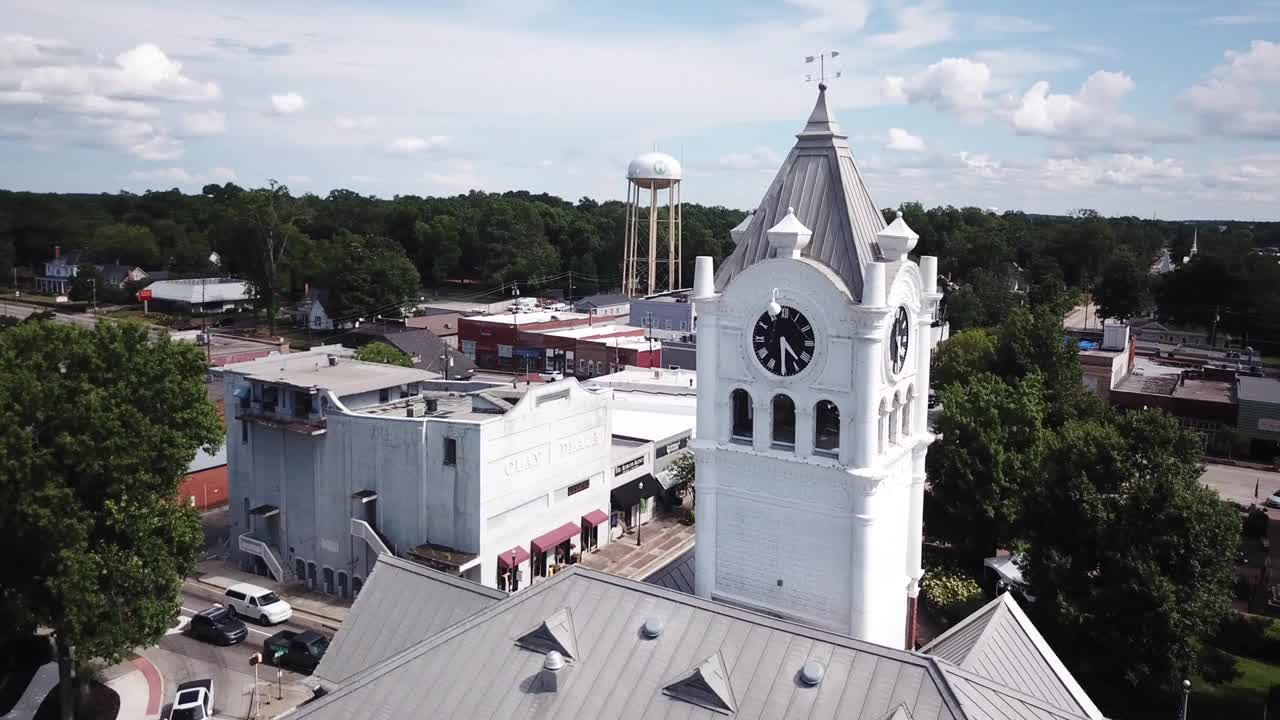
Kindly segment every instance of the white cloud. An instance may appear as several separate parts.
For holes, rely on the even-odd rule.
[[[369,130],[377,126],[377,119],[372,116],[354,116],[340,115],[335,118],[335,123],[340,129],[355,130]]]
[[[472,163],[459,159],[442,165],[438,170],[424,173],[423,179],[427,182],[429,188],[437,192],[464,192],[474,189],[480,189],[485,185],[485,181],[479,176],[475,167]]]
[[[1066,71],[1078,68],[1083,63],[1077,55],[1038,50],[1016,49],[979,50],[971,55],[972,59],[988,66],[993,72],[993,86],[1000,85],[1012,86],[1011,80],[1025,76]]]
[[[920,137],[912,134],[901,128],[892,128],[888,130],[886,142],[884,146],[887,149],[906,152],[924,152],[928,149],[925,141]]]
[[[0,37],[0,68],[37,65],[55,63],[76,53],[66,42],[56,39],[38,38],[22,34],[7,34]]]
[[[149,122],[137,120],[108,117],[91,117],[84,120],[84,126],[99,129],[107,145],[123,151],[140,159],[155,161],[181,158],[185,151],[183,144]]]
[[[887,102],[916,103],[928,103],[940,110],[951,112],[970,118],[977,116],[986,106],[985,94],[991,83],[992,72],[985,63],[975,62],[966,58],[944,58],[911,77],[889,76],[883,78],[881,89],[882,98]]]
[[[213,100],[221,96],[217,83],[197,81],[183,74],[182,64],[169,58],[162,50],[153,44],[144,43],[116,56],[113,65],[39,65],[23,71],[19,85],[20,89],[52,96],[79,97],[87,96],[116,99],[194,102]]]
[[[964,151],[957,155],[963,165],[981,177],[996,181],[1004,176],[1003,164],[989,155],[982,153],[972,153]]]
[[[760,146],[748,152],[742,153],[734,153],[722,156],[718,161],[718,167],[725,170],[743,171],[748,170],[775,170],[780,166],[783,159],[778,153],[771,148],[764,146]]]
[[[1280,16],[1273,14],[1254,13],[1256,14],[1239,14],[1214,16],[1206,19],[1203,24],[1229,26],[1250,25],[1267,24],[1274,23],[1280,20]]]
[[[1229,136],[1264,139],[1280,139],[1280,44],[1266,41],[1254,41],[1247,52],[1228,51],[1224,54],[1227,62],[1214,68],[1204,80],[1183,92],[1179,98],[1179,105],[1196,116],[1204,130]]]
[[[925,47],[939,43],[951,37],[953,33],[953,25],[952,16],[936,2],[927,2],[923,4],[898,8],[893,12],[897,27],[894,31],[871,35],[870,42],[876,46],[901,51]]]
[[[294,114],[303,111],[306,107],[306,101],[303,96],[295,92],[289,92],[281,94],[272,94],[270,97],[271,109],[274,114],[281,115],[285,115]]]
[[[236,177],[234,170],[223,167],[216,167],[204,173],[190,173],[182,167],[170,167],[148,170],[134,170],[126,176],[128,180],[137,182],[150,183],[148,187],[154,188],[166,184],[195,186],[213,183],[221,184],[234,181]]]
[[[1247,193],[1259,195],[1268,194],[1273,196],[1280,191],[1280,153],[1241,156],[1218,161],[1203,177],[1202,182],[1206,187],[1234,192]]]
[[[1049,94],[1049,84],[1046,80],[1035,83],[1023,96],[1011,119],[1012,125],[1019,133],[1049,136],[1064,136],[1088,131],[1101,125],[1117,123],[1118,105],[1120,100],[1135,88],[1135,83],[1125,74],[1099,70],[1088,78],[1077,94]]]
[[[979,15],[973,19],[974,29],[980,32],[1001,33],[1041,33],[1053,31],[1053,26],[1018,16],[1000,15]]]
[[[866,0],[786,0],[786,4],[808,12],[809,16],[800,26],[806,32],[837,32],[841,31],[854,32],[861,30],[865,26],[870,10],[870,3]]]
[[[1188,175],[1180,162],[1172,158],[1158,160],[1148,156],[1139,156],[1125,153],[1084,159],[1080,158],[1050,158],[1045,160],[1042,170],[1045,184],[1050,187],[1079,187],[1096,185],[1153,187],[1184,179]]]
[[[185,134],[191,136],[206,136],[222,134],[227,131],[226,117],[224,113],[214,110],[204,112],[188,113],[182,117],[182,126]]]
[[[548,159],[542,159],[538,164],[538,166],[543,168],[550,167],[555,164],[552,160]]]
[[[433,150],[448,145],[451,141],[450,136],[436,135],[424,138],[419,136],[405,136],[397,138],[389,143],[386,148],[387,153],[399,155],[410,155]]]

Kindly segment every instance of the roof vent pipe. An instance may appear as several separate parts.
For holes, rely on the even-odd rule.
[[[540,684],[542,692],[558,692],[559,674],[565,665],[564,657],[557,651],[553,650],[546,653],[542,669],[540,673]]]
[[[651,618],[646,620],[642,626],[641,631],[642,635],[648,639],[656,639],[661,636],[664,628],[660,619],[655,618]]]
[[[825,670],[822,664],[815,661],[810,661],[805,663],[800,672],[799,677],[800,681],[805,685],[811,687],[818,685],[822,680],[825,674]]]

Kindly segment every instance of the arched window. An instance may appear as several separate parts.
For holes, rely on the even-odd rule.
[[[789,449],[794,447],[795,441],[795,434],[796,416],[794,403],[788,395],[780,394],[774,396],[772,400],[772,443]]]
[[[912,407],[916,398],[916,394],[914,386],[909,386],[902,409],[902,425],[901,432],[904,437],[910,436],[912,432],[911,417],[912,419]]]
[[[878,452],[881,453],[885,452],[888,440],[888,422],[890,412],[887,399],[882,398],[879,408],[877,440]]]
[[[731,434],[733,439],[738,440],[751,441],[753,434],[753,408],[751,396],[746,390],[736,389],[731,393],[732,416]]]
[[[901,414],[902,400],[901,393],[899,392],[894,395],[891,405],[889,420],[889,444],[897,444],[899,440],[899,432],[901,428]]]
[[[839,409],[832,401],[822,400],[815,405],[814,449],[817,454],[834,456],[838,453],[840,442],[840,424]]]

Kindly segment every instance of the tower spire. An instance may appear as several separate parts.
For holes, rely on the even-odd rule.
[[[826,93],[827,87],[825,83],[819,83],[819,94],[804,130],[800,133],[799,137],[828,136],[841,136],[841,130],[834,116],[828,108]]]

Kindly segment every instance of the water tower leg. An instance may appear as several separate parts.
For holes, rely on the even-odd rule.
[[[657,205],[658,201],[656,184],[651,181],[650,192],[649,219],[649,247],[648,262],[649,273],[647,287],[649,296],[655,293],[657,262]]]

